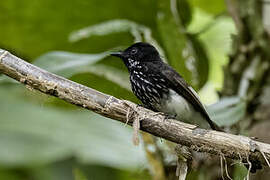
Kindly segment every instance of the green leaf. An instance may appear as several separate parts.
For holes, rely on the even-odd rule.
[[[179,16],[183,25],[186,26],[191,22],[192,18],[192,9],[187,0],[176,0],[178,10],[179,14]]]
[[[78,110],[74,111],[66,111],[58,109],[54,109],[29,103],[28,101],[21,101],[20,98],[9,95],[10,88],[4,88],[0,87],[0,100],[6,103],[0,103],[0,112],[1,116],[0,123],[0,164],[7,167],[30,166],[34,166],[53,162],[73,156],[79,161],[88,164],[101,164],[101,165],[127,169],[136,167],[142,163],[145,163],[144,155],[142,147],[134,147],[132,144],[132,129],[125,127],[119,123],[87,111]]]
[[[127,32],[131,34],[134,38],[134,42],[141,41],[145,41],[154,45],[158,50],[163,57],[164,55],[163,51],[162,49],[155,39],[152,37],[152,33],[151,29],[145,26],[129,20],[123,19],[116,19],[114,20],[106,21],[101,23],[89,26],[78,30],[71,33],[69,37],[69,41],[74,42],[79,41],[83,39],[89,38],[92,36],[104,36],[110,34],[120,33]]]
[[[218,14],[224,12],[226,10],[225,1],[213,0],[208,0],[207,2],[204,0],[189,0],[190,5],[194,7],[198,7],[203,10],[207,12],[207,13],[214,14]]]
[[[242,164],[238,163],[240,164],[235,164],[234,167],[235,167],[233,173],[233,179],[236,180],[242,180],[247,178],[248,172],[247,168]]]
[[[121,19],[115,19],[117,20],[112,20],[104,22],[94,25],[75,31],[70,34],[69,39],[72,42],[78,41],[93,36],[102,36],[115,33],[124,32],[130,32],[133,36],[135,39],[135,41],[141,41],[142,39],[140,32],[150,30],[146,27],[138,24],[129,20]]]
[[[158,28],[165,51],[168,58],[168,63],[178,71],[185,79],[189,83],[196,89],[202,88],[208,77],[208,59],[203,47],[203,46],[195,36],[187,34],[181,21],[178,17],[177,9],[173,9],[171,5],[172,1],[158,0],[159,9],[157,19]]]
[[[19,83],[17,81],[5,75],[0,75],[0,84],[5,83]]]
[[[188,35],[187,36],[188,40],[187,40],[190,45],[189,50],[191,54],[187,54],[186,59],[187,57],[186,64],[188,66],[190,66],[190,68],[192,71],[193,78],[192,80],[193,84],[197,85],[197,87],[201,87],[206,83],[208,79],[209,69],[209,60],[204,44],[194,35],[190,34]],[[194,59],[195,62],[191,61]]]
[[[69,77],[77,73],[82,72],[84,71],[84,67],[95,63],[105,58],[109,53],[110,52],[106,52],[98,54],[85,54],[66,52],[60,51],[56,51],[54,52],[50,52],[43,55],[36,59],[33,64],[39,67],[49,71],[65,77]]]
[[[15,172],[10,170],[2,169],[0,169],[0,179],[7,180],[21,180],[22,178],[22,177],[19,172]]]
[[[209,73],[209,80],[214,84],[216,88],[221,89],[223,81],[223,66],[227,65],[228,60],[228,56],[227,56],[232,48],[231,45],[231,34],[236,33],[234,25],[232,19],[229,17],[224,16],[220,16],[217,18],[197,9],[193,12],[195,13],[192,23],[189,27],[189,31],[195,32],[204,32],[198,35],[201,42],[205,45],[209,59],[210,70]]]
[[[185,79],[189,82],[191,81],[191,75],[188,69],[186,68],[184,60],[182,56],[182,52],[186,47],[186,40],[185,36],[181,33],[179,33],[180,28],[178,24],[176,24],[171,12],[169,1],[159,0],[158,3],[158,7],[157,22],[158,28],[165,51],[168,58],[168,63],[174,67],[177,71],[182,73]]]
[[[84,174],[83,171],[79,170],[81,169],[76,168],[73,170],[74,178],[76,180],[87,180],[87,178]]]
[[[222,99],[216,103],[207,107],[207,109],[212,120],[215,122],[220,126],[230,126],[235,124],[241,120],[244,116],[246,111],[246,102],[242,100],[238,97],[227,97]]]
[[[93,73],[93,74],[101,76],[108,80],[109,80],[115,83],[125,89],[129,91],[131,91],[129,80],[129,74],[125,71],[120,70],[112,67],[100,64],[96,64],[98,65],[89,66],[91,67],[86,68],[86,71]]]
[[[17,132],[8,128],[6,122],[0,121],[4,124],[0,128],[1,129],[0,136],[0,146],[2,147],[0,150],[0,164],[7,167],[11,167],[15,165],[18,166],[22,166],[26,164],[31,165],[43,164],[51,162],[60,160],[66,157],[71,156],[71,150],[69,147],[65,147],[65,145],[53,140],[46,137],[38,136],[32,136],[34,135],[22,132]],[[13,119],[7,119],[11,121]],[[3,113],[4,117],[6,115]]]
[[[44,55],[43,55],[34,61],[34,66],[35,65],[48,71],[59,75],[68,78],[77,74],[82,73],[91,73],[104,78],[113,82],[124,88],[129,91],[131,90],[130,87],[128,77],[128,73],[122,70],[106,65],[96,63],[100,61],[106,57],[110,52],[106,52],[98,54],[84,54],[65,52],[50,52]]]
[[[27,57],[27,59],[31,61],[39,55],[49,51],[56,50],[83,52],[97,52],[104,51],[108,48],[130,43],[130,38],[122,33],[115,36],[107,36],[103,38],[92,38],[90,42],[72,44],[67,42],[67,35],[71,32],[79,28],[95,24],[105,20],[114,19],[121,19],[123,18],[130,19],[153,28],[155,28],[155,23],[154,19],[156,14],[155,0],[143,0],[129,1],[123,0],[105,1],[93,0],[89,1],[81,0],[72,1],[60,0],[44,0],[33,3],[28,0],[9,0],[7,1],[0,1],[1,12],[0,15],[0,22],[6,22],[5,26],[1,26],[0,30],[1,36],[1,40],[0,47],[10,49],[21,57]],[[142,12],[144,13],[138,13],[138,11]]]

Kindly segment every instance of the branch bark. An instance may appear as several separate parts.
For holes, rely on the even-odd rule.
[[[262,164],[267,165],[267,160],[270,161],[270,145],[268,144],[256,141],[248,137],[209,130],[201,129],[195,126],[171,119],[165,119],[165,116],[136,105],[134,103],[118,99],[114,97],[97,91],[46,71],[26,62],[6,51],[0,51],[0,72],[30,87],[50,95],[55,96],[68,102],[95,112],[102,115],[124,123],[128,120],[128,124],[131,125],[135,118],[140,118],[141,130],[176,143],[184,145],[195,151],[211,153],[211,154],[220,155],[237,160],[255,161],[260,161]]]

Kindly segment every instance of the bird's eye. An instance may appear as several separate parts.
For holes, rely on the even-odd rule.
[[[136,54],[137,53],[137,49],[132,49],[131,52],[131,54]]]

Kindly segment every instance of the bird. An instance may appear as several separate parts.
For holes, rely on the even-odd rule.
[[[175,117],[174,119],[199,126],[199,127],[208,129],[221,130],[219,126],[214,122],[212,121],[194,89],[184,80],[182,76],[178,73],[170,66],[163,61],[157,49],[149,43],[143,42],[138,42],[133,44],[125,50],[111,53],[111,55],[122,59],[129,72],[129,77],[131,85],[131,88],[136,97],[141,101],[144,107],[157,112],[161,112],[171,117]]]
[[[157,112],[162,112],[170,117],[174,117],[174,119],[199,126],[200,128],[211,129],[224,132],[214,121],[212,121],[204,106],[195,90],[185,81],[183,77],[170,66],[163,61],[157,49],[149,43],[142,42],[138,42],[133,44],[125,50],[111,53],[111,55],[122,59],[128,70],[132,90],[136,97],[142,102],[144,107]],[[262,166],[260,162],[251,161],[252,165],[251,172],[255,173],[257,169],[262,169]],[[245,167],[249,168],[245,161]]]

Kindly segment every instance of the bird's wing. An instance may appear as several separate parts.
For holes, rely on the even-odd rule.
[[[166,64],[164,64],[166,65],[159,68],[163,69],[161,71],[162,77],[164,77],[167,81],[168,84],[171,89],[175,91],[180,95],[184,97],[187,101],[193,105],[194,109],[195,109],[200,112],[207,121],[213,130],[221,130],[210,118],[205,108],[199,99],[198,95],[197,94],[193,88],[186,83],[186,82],[176,71]]]

